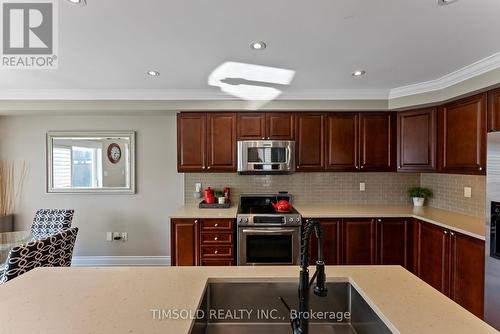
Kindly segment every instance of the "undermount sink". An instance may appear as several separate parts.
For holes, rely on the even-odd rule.
[[[192,328],[190,334],[269,334],[291,334],[292,330],[289,322],[290,314],[278,297],[282,297],[288,303],[292,310],[298,309],[298,287],[296,282],[209,282],[205,291],[199,310],[199,315]],[[381,334],[392,333],[386,325],[350,283],[346,282],[328,282],[326,285],[328,289],[328,296],[323,298],[317,296],[310,292],[310,308],[316,317],[324,317],[321,319],[310,319],[309,326],[309,334]]]

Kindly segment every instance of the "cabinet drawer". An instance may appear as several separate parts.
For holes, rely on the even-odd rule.
[[[233,247],[231,246],[201,246],[201,256],[202,258],[209,257],[233,257]]]
[[[207,220],[202,220],[202,230],[205,231],[223,230],[232,231],[233,229],[233,220],[229,219],[205,219]]]
[[[201,261],[201,265],[204,266],[234,266],[234,260],[230,258],[224,259],[226,258],[222,259],[202,259]]]
[[[202,245],[205,244],[211,245],[216,244],[232,244],[233,242],[233,234],[231,233],[202,233],[201,236],[201,241]]]

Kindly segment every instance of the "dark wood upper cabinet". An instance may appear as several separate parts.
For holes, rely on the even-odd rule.
[[[195,266],[199,264],[199,219],[171,219],[171,239],[172,261],[172,266]]]
[[[324,114],[308,113],[299,113],[296,117],[296,165],[297,171],[319,171],[324,170],[324,121],[325,117]]]
[[[397,218],[379,218],[376,226],[377,234],[377,263],[381,265],[400,265],[408,269],[409,265],[408,247],[409,223],[407,219]]]
[[[438,290],[445,294],[448,294],[449,288],[449,257],[447,257],[449,246],[448,232],[440,227],[430,224],[420,222],[418,226],[418,239],[417,250],[418,254],[417,267],[417,275],[423,280]]]
[[[236,171],[236,158],[236,113],[208,113],[207,120],[208,139],[207,140],[207,171]]]
[[[360,169],[363,171],[393,171],[395,166],[394,161],[395,144],[394,127],[394,116],[390,113],[360,113]]]
[[[436,152],[437,142],[436,138],[437,134],[436,122],[437,112],[435,108],[399,112],[397,115],[397,153],[398,171],[407,171],[411,172],[428,171],[436,170]]]
[[[451,242],[451,275],[450,298],[451,298],[477,316],[483,319],[484,313],[484,288],[485,270],[484,266],[485,256],[485,245],[484,241],[453,232],[450,232]]]
[[[294,124],[295,118],[293,113],[279,112],[281,113],[266,113],[266,139],[287,140],[294,140]]]
[[[486,153],[487,93],[483,93],[449,103],[439,108],[439,170],[444,172],[472,174],[485,174]]]
[[[327,170],[340,171],[356,171],[359,167],[358,155],[359,153],[359,114],[343,113],[335,113],[326,115],[326,130],[325,128],[326,141],[325,166]]]
[[[238,113],[237,122],[237,136],[238,140],[263,140],[267,137],[266,132],[266,118],[265,113]]]
[[[375,219],[344,219],[342,226],[342,250],[343,264],[350,265],[370,265],[376,263],[375,230]]]
[[[500,87],[499,89],[493,90],[488,92],[488,108],[487,123],[487,127],[488,131],[500,131]]]
[[[342,260],[341,255],[341,229],[342,219],[321,219],[320,221],[323,234],[323,259],[326,265],[340,265]],[[317,239],[315,234],[313,232],[311,239],[311,265],[315,265],[317,258]]]
[[[177,115],[177,150],[178,172],[200,172],[205,170],[206,166],[206,140],[207,136],[206,121],[206,113],[181,113]]]

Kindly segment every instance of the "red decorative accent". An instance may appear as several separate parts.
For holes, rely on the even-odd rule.
[[[119,162],[121,158],[121,149],[119,145],[115,143],[113,143],[109,145],[107,149],[107,154],[108,158],[111,163],[115,164]],[[116,159],[112,156],[112,152],[113,148],[114,148],[118,149],[120,154],[119,155],[117,159]]]

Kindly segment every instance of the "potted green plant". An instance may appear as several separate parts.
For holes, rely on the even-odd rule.
[[[424,202],[426,198],[428,198],[432,197],[432,192],[430,189],[422,187],[413,187],[408,189],[408,193],[411,198],[412,198],[414,206],[416,206],[420,207],[424,205]]]

